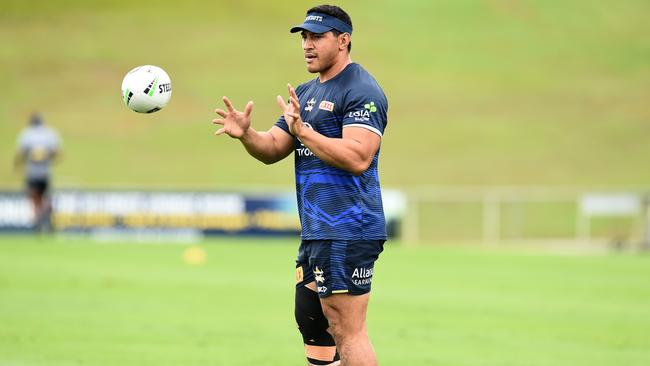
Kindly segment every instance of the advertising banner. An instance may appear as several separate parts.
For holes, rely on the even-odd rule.
[[[281,193],[182,192],[112,191],[77,191],[67,190],[54,193],[53,198],[52,224],[57,231],[68,232],[89,232],[105,230],[185,230],[190,229],[206,235],[300,235],[300,225],[294,192]],[[0,231],[24,231],[29,230],[33,221],[31,208],[24,194],[17,192],[0,192]],[[395,192],[387,194],[388,201],[386,207],[392,208],[387,215],[389,230],[393,235],[396,228],[395,222],[401,218],[399,202],[395,203]]]

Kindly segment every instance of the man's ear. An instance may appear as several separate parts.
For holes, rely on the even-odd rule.
[[[338,37],[339,49],[342,50],[347,50],[349,44],[351,40],[350,39],[350,34],[348,33],[343,33]]]

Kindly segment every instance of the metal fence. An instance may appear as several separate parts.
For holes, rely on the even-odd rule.
[[[649,238],[648,228],[650,224],[648,190],[640,189],[621,190],[513,187],[481,188],[464,187],[459,188],[425,187],[406,190],[407,202],[406,213],[402,225],[403,238],[407,243],[456,241],[480,241],[490,243],[500,243],[508,241],[531,241],[548,240],[582,242],[610,242],[614,244],[647,245]]]

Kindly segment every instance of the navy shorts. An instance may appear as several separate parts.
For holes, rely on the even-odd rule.
[[[361,240],[349,241],[327,240],[303,240],[300,245],[296,264],[296,286],[302,286],[315,281],[319,297],[326,297],[332,294],[343,293],[354,295],[360,295],[370,292],[374,269],[374,264],[383,250],[384,240]]]
[[[26,184],[28,192],[33,192],[40,196],[46,194],[48,190],[49,184],[47,179],[27,179]]]

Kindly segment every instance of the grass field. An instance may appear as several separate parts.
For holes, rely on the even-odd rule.
[[[337,2],[349,11],[355,24],[352,58],[368,68],[377,77],[390,100],[389,125],[384,139],[380,166],[383,184],[398,187],[418,185],[575,185],[622,186],[647,184],[650,179],[646,156],[650,156],[649,132],[650,32],[650,2],[643,0],[567,0],[464,0],[356,1]],[[298,36],[288,34],[288,28],[302,19],[309,3],[296,0],[279,2],[249,1],[160,0],[155,2],[60,0],[56,1],[6,0],[0,2],[0,162],[0,185],[18,187],[22,177],[9,169],[16,136],[32,110],[37,109],[62,132],[66,152],[56,172],[57,186],[226,187],[253,185],[290,187],[292,183],[291,159],[262,171],[261,164],[248,157],[236,141],[212,136],[211,119],[222,95],[229,95],[238,107],[251,99],[256,102],[253,125],[262,130],[271,126],[279,115],[274,96],[285,93],[286,82],[297,84],[313,77],[305,71]],[[148,63],[164,66],[172,78],[174,93],[170,105],[155,115],[143,116],[130,112],[122,105],[119,88],[124,74],[134,66]]]
[[[85,239],[0,237],[0,366],[119,365],[303,365],[301,342],[292,318],[293,262],[297,240],[210,240],[200,244],[208,254],[204,266],[187,266],[180,257],[186,246],[165,244],[97,244]],[[530,252],[444,247],[406,247],[390,243],[378,262],[369,314],[369,330],[382,365],[535,366],[576,366],[647,365],[650,360],[650,265],[648,257],[627,255],[580,255],[534,254]]]

